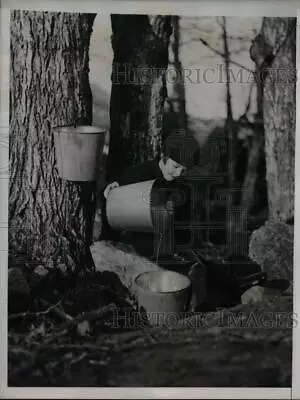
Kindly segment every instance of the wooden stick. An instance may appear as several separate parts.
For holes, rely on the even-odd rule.
[[[8,316],[8,320],[13,320],[21,318],[32,317],[37,317],[48,314],[51,310],[55,309],[61,302],[61,299],[59,302],[54,305],[52,305],[45,310],[40,312],[26,312],[14,314],[12,314]]]
[[[68,314],[61,308],[55,306],[52,310],[58,317],[66,321],[72,321],[73,319],[73,317]],[[50,306],[50,303],[47,301],[41,298],[39,298],[40,302],[45,306]],[[62,302],[60,300],[60,302],[58,304]]]
[[[62,325],[54,332],[53,332],[47,336],[44,342],[46,344],[48,344],[52,342],[57,338],[63,336],[68,333],[69,330],[78,324],[83,321],[90,321],[98,318],[102,318],[116,309],[116,307],[114,303],[110,303],[110,304],[99,309],[88,312],[85,312],[76,317],[70,321]]]
[[[78,344],[70,344],[66,343],[68,344],[44,344],[40,345],[37,349],[37,351],[49,350],[54,351],[66,350],[67,351],[75,351],[79,350],[84,351],[82,350],[89,351],[109,351],[111,348],[107,346],[101,346],[93,344],[88,343]]]

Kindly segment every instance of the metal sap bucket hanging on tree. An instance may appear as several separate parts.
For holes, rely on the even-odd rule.
[[[54,128],[53,130],[55,145],[56,159],[58,171],[61,178],[71,181],[95,181],[98,176],[99,166],[104,144],[106,130],[95,126],[82,126],[63,126]]]

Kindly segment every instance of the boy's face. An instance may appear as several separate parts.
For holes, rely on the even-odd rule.
[[[182,175],[186,173],[186,167],[178,163],[172,159],[167,157],[166,161],[163,156],[162,158],[161,169],[165,180],[170,181],[172,181]]]

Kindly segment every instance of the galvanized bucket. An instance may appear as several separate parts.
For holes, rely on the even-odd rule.
[[[158,270],[156,271],[150,271],[142,273],[135,278],[135,287],[139,308],[142,314],[146,315],[147,318],[151,325],[161,325],[172,326],[178,322],[183,316],[182,314],[186,311],[191,293],[191,280],[186,276],[173,271],[163,270]]]
[[[122,230],[134,232],[151,232],[158,231],[157,225],[167,225],[169,220],[174,216],[174,212],[181,207],[187,205],[183,203],[188,201],[184,198],[175,200],[174,194],[179,193],[185,194],[184,192],[188,187],[185,185],[176,184],[172,182],[168,183],[161,179],[156,179],[113,188],[109,193],[107,200],[106,210],[108,221],[111,227],[116,230]],[[162,230],[166,232],[167,228]]]
[[[95,126],[79,126],[75,127],[71,126],[61,126],[53,129],[57,166],[59,175],[63,179],[71,181],[92,181],[96,180],[99,173],[100,164],[104,143],[106,130]]]
[[[150,202],[151,204],[151,192],[155,180],[151,180],[149,181],[141,182],[134,184],[118,187],[110,191],[107,201],[106,209],[108,221],[111,227],[116,230],[124,230],[140,232],[153,232],[153,225]]]

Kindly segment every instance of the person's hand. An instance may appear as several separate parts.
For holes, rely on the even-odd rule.
[[[116,182],[113,182],[108,185],[107,186],[104,191],[103,193],[105,198],[107,199],[108,196],[110,191],[115,188],[118,187],[119,187],[119,183],[115,181]]]

